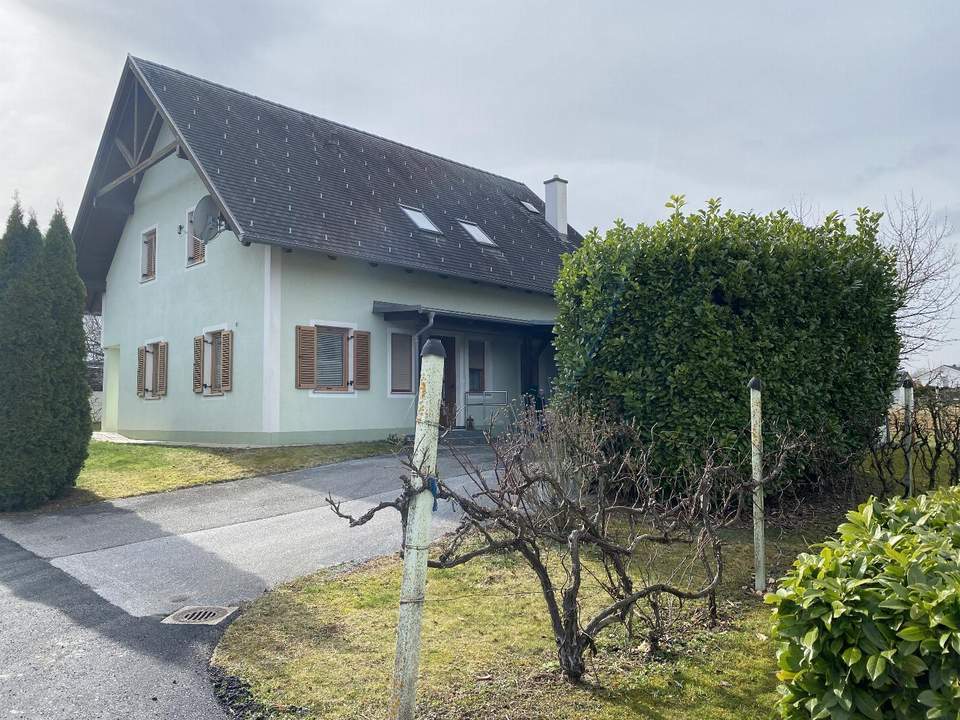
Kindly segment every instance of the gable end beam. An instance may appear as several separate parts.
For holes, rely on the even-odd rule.
[[[98,198],[108,193],[121,185],[128,180],[138,175],[177,151],[178,147],[178,142],[174,141],[169,144],[146,159],[139,163],[123,174],[99,189],[96,194]]]

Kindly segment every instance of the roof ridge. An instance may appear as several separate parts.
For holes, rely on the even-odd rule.
[[[478,172],[488,175],[522,186],[535,195],[531,189],[524,183],[515,179],[474,166],[395,140],[302,110],[220,83],[153,61],[140,58],[128,53],[128,58],[135,63],[144,63],[223,89],[284,110],[332,124],[344,129],[386,142],[395,144],[416,152]]]

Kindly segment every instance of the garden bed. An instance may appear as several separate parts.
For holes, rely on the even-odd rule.
[[[574,686],[561,678],[539,588],[525,564],[510,556],[491,557],[449,570],[430,570],[424,622],[418,718],[440,720],[459,718],[529,720],[536,718],[591,720],[708,718],[716,720],[770,717],[776,700],[775,662],[769,637],[770,611],[747,589],[752,583],[752,539],[748,529],[725,532],[726,576],[719,595],[720,627],[708,630],[705,615],[696,610],[672,630],[661,654],[651,658],[644,643],[628,641],[621,630],[603,635],[597,655],[589,659],[587,683]],[[390,556],[344,572],[319,573],[279,587],[253,604],[227,631],[213,658],[222,694],[249,717],[348,719],[384,717],[393,661],[400,567],[400,559]],[[823,529],[806,533],[770,531],[769,564],[779,574],[812,537],[823,538]],[[663,572],[676,566],[664,555]]]

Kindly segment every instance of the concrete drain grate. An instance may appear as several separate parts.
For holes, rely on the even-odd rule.
[[[162,620],[162,623],[173,624],[204,625],[217,625],[237,610],[237,607],[214,606],[187,606],[175,612]]]

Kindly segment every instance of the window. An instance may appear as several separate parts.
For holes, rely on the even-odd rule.
[[[138,348],[137,383],[137,393],[139,397],[146,399],[158,399],[166,395],[167,385],[167,369],[168,343],[161,341],[157,341],[145,345]]]
[[[468,345],[468,356],[469,392],[474,393],[480,393],[485,392],[486,388],[485,375],[485,342],[481,340],[469,340]]]
[[[475,223],[465,220],[459,220],[460,225],[468,232],[475,241],[486,246],[497,247],[496,243],[488,237],[481,227]]]
[[[317,390],[326,391],[347,391],[349,379],[348,354],[348,328],[316,327],[316,366]]]
[[[539,214],[538,208],[533,204],[524,200],[520,200],[521,204],[530,212],[535,214]]]
[[[352,390],[369,390],[370,384],[371,334],[366,331],[352,330],[348,327],[316,325],[296,327],[296,387],[300,389],[311,389],[317,392],[327,393],[348,392]]]
[[[141,260],[141,281],[146,281],[154,279],[156,275],[156,247],[157,235],[155,228],[142,233]]]
[[[195,231],[193,219],[193,210],[187,211],[186,236],[186,246],[187,264],[188,266],[205,262],[205,246],[201,239],[195,235]]]
[[[213,330],[194,338],[193,379],[193,389],[195,393],[211,396],[218,396],[232,390],[232,356],[233,332],[228,330]]]
[[[443,234],[439,229],[428,217],[425,212],[419,209],[401,205],[400,207],[415,224],[419,230],[421,230],[441,235]]]
[[[408,394],[413,392],[413,381],[414,339],[413,335],[402,333],[391,333],[390,356],[390,392]]]

